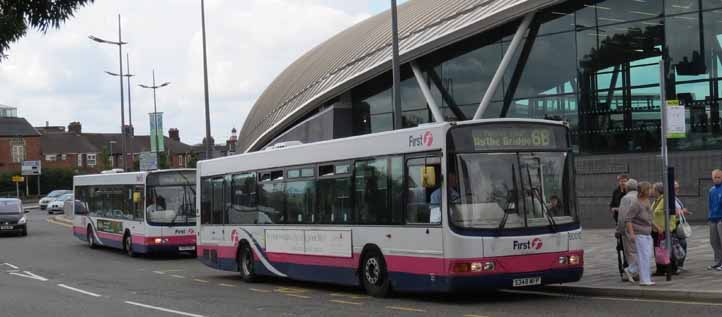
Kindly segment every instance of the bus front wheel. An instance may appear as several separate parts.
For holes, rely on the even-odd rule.
[[[385,261],[383,256],[378,250],[372,250],[367,252],[362,262],[361,275],[362,283],[367,293],[374,297],[388,297],[391,292],[391,288]]]
[[[96,244],[94,238],[92,227],[88,226],[87,230],[86,231],[86,235],[88,246],[91,248],[96,248]]]
[[[132,235],[131,237],[130,233],[126,233],[124,240],[124,250],[126,251],[127,255],[131,257],[135,257],[137,255],[136,254],[133,249],[132,244]]]
[[[257,276],[254,271],[254,262],[252,250],[248,244],[243,244],[239,251],[238,258],[238,264],[241,277],[243,281],[251,283],[257,281]]]

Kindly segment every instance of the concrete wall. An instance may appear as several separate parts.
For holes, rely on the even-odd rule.
[[[576,159],[577,178],[576,182],[578,202],[583,226],[588,227],[613,227],[613,222],[608,211],[608,206],[611,199],[611,195],[616,185],[616,175],[621,174],[627,174],[640,181],[661,182],[663,177],[663,165],[659,153],[634,153],[630,154],[582,156],[578,155]],[[689,210],[694,213],[688,220],[695,222],[705,222],[707,215],[707,194],[711,184],[711,170],[722,167],[722,151],[696,151],[694,152],[678,152],[670,153],[669,165],[675,167],[675,174],[681,185],[681,198]]]

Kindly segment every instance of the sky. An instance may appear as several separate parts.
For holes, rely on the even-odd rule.
[[[188,144],[200,143],[205,135],[204,97],[200,0],[107,1],[97,0],[92,4],[84,7],[58,29],[53,29],[44,34],[34,30],[18,41],[11,44],[7,59],[0,62],[0,104],[18,107],[18,116],[26,118],[33,126],[66,126],[73,121],[81,122],[84,133],[118,133],[120,129],[120,84],[118,78],[107,75],[104,71],[119,72],[118,46],[89,41],[89,35],[113,41],[118,40],[118,17],[120,13],[123,39],[123,72],[126,73],[126,53],[130,58],[131,90],[132,121],[137,135],[148,134],[149,124],[148,113],[153,112],[153,90],[139,88],[138,84],[151,85],[153,69],[158,84],[168,81],[170,85],[157,90],[157,110],[164,113],[164,128],[166,136],[169,128],[179,128],[181,141]],[[389,0],[205,0],[208,71],[212,135],[217,143],[224,143],[233,127],[239,130],[256,99],[278,74],[304,53],[339,32],[371,16],[389,8]],[[126,121],[129,102],[125,90]]]

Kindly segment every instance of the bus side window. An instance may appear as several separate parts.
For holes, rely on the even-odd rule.
[[[441,166],[439,157],[425,157],[420,158],[411,158],[406,161],[407,179],[406,214],[406,223],[417,224],[430,223],[437,224],[441,222],[441,176],[440,170]]]
[[[350,165],[347,163],[339,163],[319,166],[319,179],[317,180],[318,200],[318,206],[316,214],[317,223],[326,224],[346,224],[352,222],[351,211],[351,181]]]
[[[211,216],[211,178],[205,178],[201,180],[201,224],[210,224]]]

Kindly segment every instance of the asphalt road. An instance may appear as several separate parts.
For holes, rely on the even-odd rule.
[[[330,285],[303,283],[284,280],[270,280],[255,284],[244,284],[236,274],[212,270],[189,257],[159,258],[130,258],[119,251],[107,249],[90,249],[82,242],[73,237],[68,227],[48,222],[47,215],[39,210],[33,210],[29,215],[29,235],[25,237],[0,237],[0,316],[280,316],[457,316],[461,317],[496,316],[695,316],[718,316],[722,311],[722,303],[698,303],[609,298],[575,297],[538,293],[501,292],[468,294],[435,295],[401,294],[391,299],[368,298],[361,290]]]

